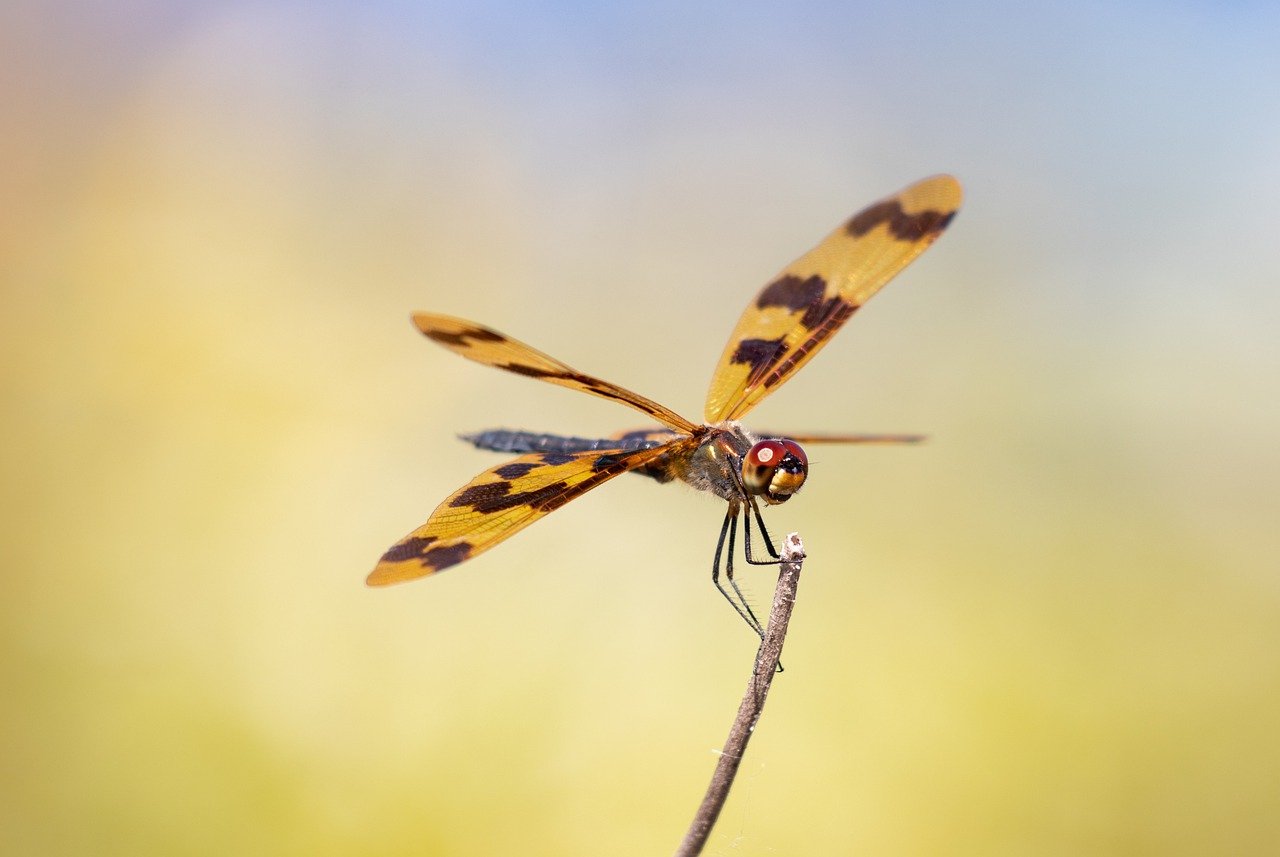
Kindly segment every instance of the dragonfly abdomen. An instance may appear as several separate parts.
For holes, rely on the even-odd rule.
[[[502,429],[494,429],[458,436],[464,440],[483,450],[521,454],[540,452],[572,453],[604,450],[628,452],[657,447],[666,441],[652,439],[639,432],[617,438],[607,438],[595,439]]]

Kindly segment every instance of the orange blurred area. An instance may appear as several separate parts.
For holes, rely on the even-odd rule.
[[[0,16],[0,372],[3,577],[0,605],[0,850],[14,854],[654,854],[673,850],[698,803],[751,666],[754,640],[706,579],[722,508],[682,487],[622,477],[474,561],[430,580],[374,591],[362,584],[379,555],[492,458],[455,440],[456,433],[500,426],[600,436],[640,426],[632,411],[466,363],[425,341],[407,321],[415,308],[473,318],[697,418],[712,368],[742,307],[767,278],[859,207],[920,177],[945,170],[965,182],[966,205],[947,234],[749,422],[770,430],[924,432],[922,447],[813,448],[804,493],[767,515],[776,534],[799,530],[809,551],[785,662],[708,854],[1266,854],[1280,849],[1280,630],[1278,250],[1268,203],[1277,193],[1278,88],[1274,8],[1075,8],[744,7],[728,13],[638,6],[441,9],[135,2],[120,8],[21,4]],[[745,575],[758,604],[773,590],[767,570]]]

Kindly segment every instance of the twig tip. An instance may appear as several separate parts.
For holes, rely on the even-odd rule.
[[[783,561],[792,561],[803,560],[806,555],[802,541],[798,533],[792,532],[785,537],[783,548]]]

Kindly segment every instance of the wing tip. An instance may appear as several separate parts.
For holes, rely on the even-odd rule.
[[[941,201],[949,207],[953,213],[963,204],[964,191],[961,182],[954,176],[948,173],[939,173],[927,177],[909,186],[903,192],[928,190],[929,194],[933,201]]]
[[[379,587],[387,585],[393,582],[383,570],[381,567],[377,567],[366,576],[365,583],[367,587]]]
[[[434,570],[425,568],[416,563],[390,563],[384,562],[379,564],[366,576],[365,585],[372,588],[381,587],[406,582],[429,574]]]
[[[415,531],[388,550],[366,579],[366,586],[375,587],[405,582],[433,574],[464,561],[474,554],[474,546],[469,542],[461,539],[449,540],[442,543],[435,536],[421,536]]]
[[[427,311],[417,310],[410,313],[409,318],[414,327],[422,333],[430,336],[432,332],[442,329],[449,330],[473,324],[463,319]]]
[[[438,315],[425,311],[418,310],[412,311],[409,315],[409,319],[416,329],[420,331],[425,332],[424,328],[430,324],[432,320],[440,318]]]

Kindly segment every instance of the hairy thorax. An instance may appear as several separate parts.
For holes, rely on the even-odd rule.
[[[733,504],[738,503],[742,498],[742,490],[739,485],[740,462],[758,439],[735,421],[726,421],[712,425],[695,452],[676,468],[675,476],[699,490],[709,491]]]

